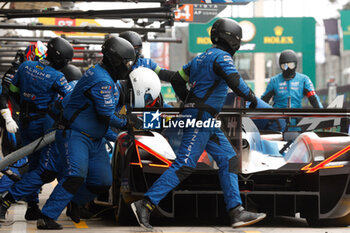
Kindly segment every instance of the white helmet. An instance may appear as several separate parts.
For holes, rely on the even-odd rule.
[[[132,71],[129,75],[133,90],[133,100],[134,106],[132,107],[142,108],[149,105],[157,99],[160,94],[161,88],[161,84],[160,80],[158,76],[155,72],[148,68],[143,67],[139,67]]]

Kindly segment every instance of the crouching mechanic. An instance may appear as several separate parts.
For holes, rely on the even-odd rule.
[[[184,110],[181,115],[190,115],[191,119],[195,119],[204,121],[215,117],[222,108],[229,87],[238,95],[251,102],[250,107],[255,108],[257,102],[254,94],[245,83],[236,70],[232,57],[239,48],[242,35],[242,29],[236,21],[229,19],[218,19],[213,25],[211,31],[211,39],[214,46],[196,57],[186,65],[171,78],[171,82],[175,91],[180,99],[184,101]],[[267,215],[248,212],[243,209],[238,184],[238,160],[235,152],[230,143],[220,128],[185,128],[180,148],[173,163],[149,189],[142,200],[130,204],[138,221],[141,226],[148,230],[153,229],[149,222],[150,213],[161,200],[174,188],[187,177],[191,174],[195,167],[198,160],[204,149],[214,158],[219,167],[219,178],[224,194],[224,198],[231,222],[232,227],[239,227],[252,224],[263,219]],[[191,89],[187,92],[186,83],[189,83]]]
[[[159,78],[155,72],[150,69],[143,67],[139,67],[131,72],[129,76],[128,80],[121,80],[116,83],[118,90],[119,95],[118,95],[116,100],[117,106],[116,112],[120,113],[119,117],[125,117],[126,115],[122,113],[129,107],[143,108],[146,107],[155,100],[159,100],[158,96],[159,97],[161,89],[161,84]],[[86,199],[80,195],[78,190],[78,193],[74,197],[67,207],[67,211],[66,214],[76,223],[80,222],[80,216],[83,218],[90,218],[93,214],[87,209],[83,206],[88,203],[92,199],[90,198]],[[107,132],[104,137],[109,141],[114,142],[117,140],[118,132],[125,131],[125,128],[119,129],[110,126]],[[142,125],[142,121],[138,121],[139,125],[133,126],[136,128],[140,128]]]
[[[114,114],[116,107],[116,100],[119,94],[114,83],[119,79],[125,79],[131,69],[136,57],[132,45],[124,39],[117,37],[111,37],[105,41],[102,47],[103,58],[101,63],[91,67],[85,73],[69,96],[63,112],[63,119],[59,128],[56,132],[56,141],[59,151],[64,157],[65,167],[64,176],[57,185],[42,209],[42,216],[37,220],[37,229],[62,229],[62,226],[55,221],[60,215],[63,210],[72,199],[75,194],[85,200],[94,199],[98,194],[107,192],[112,182],[112,173],[108,154],[105,145],[105,140],[103,137],[109,126],[119,128],[124,127],[129,123],[133,123],[138,120],[137,117],[121,118]]]
[[[36,194],[39,189],[45,184],[51,182],[62,172],[63,168],[63,164],[60,156],[57,149],[56,143],[52,142],[41,150],[39,163],[37,167],[33,170],[29,171],[18,184],[10,188],[10,192],[4,197],[5,201],[8,197],[9,207],[11,203],[10,197],[17,200]],[[25,220],[36,220],[41,216],[41,212],[36,202],[29,202],[27,211],[25,215]],[[54,120],[56,120],[56,115],[53,115],[53,107],[50,107],[49,114],[46,114],[44,118],[45,119],[43,124],[44,132],[48,133],[54,130]],[[72,65],[65,66],[65,76],[68,81],[75,80],[82,76],[82,74],[78,68]],[[54,104],[52,102],[51,106],[55,106],[59,104],[58,102]],[[69,84],[73,89],[74,87],[71,81]],[[10,194],[14,192],[14,195]],[[7,212],[1,212],[4,214]],[[8,209],[4,209],[5,211]]]
[[[25,145],[39,138],[45,134],[45,117],[47,113],[49,105],[56,99],[58,94],[64,97],[72,90],[63,74],[57,70],[64,67],[73,57],[73,49],[69,42],[62,38],[57,37],[50,40],[48,43],[47,57],[38,61],[27,61],[21,64],[17,72],[11,81],[10,90],[20,93],[20,135],[24,146]],[[23,175],[23,179],[12,186],[7,194],[1,198],[0,215],[4,217],[7,210],[14,201],[20,199],[25,195],[26,179],[30,180],[29,176],[31,171],[35,170],[39,166],[40,150],[28,155],[29,165],[28,172]],[[40,211],[37,205],[38,201],[38,190],[25,198],[28,203],[26,218],[30,220],[36,219]]]

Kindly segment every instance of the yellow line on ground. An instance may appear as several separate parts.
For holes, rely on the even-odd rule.
[[[80,221],[79,223],[75,223],[73,222],[76,228],[88,228],[88,227],[85,221]]]
[[[233,231],[236,233],[262,233],[259,231]],[[158,233],[164,232],[162,230],[155,228],[153,231],[153,232]],[[182,233],[191,232],[189,231],[178,231],[180,232],[175,231],[171,233]],[[203,232],[201,231],[194,231],[192,232],[199,233],[207,233],[208,231]],[[139,232],[144,232],[142,231],[136,231]],[[132,232],[134,232],[133,230]]]
[[[36,226],[30,226],[28,223],[27,225],[27,233],[36,233],[37,231],[37,230]]]

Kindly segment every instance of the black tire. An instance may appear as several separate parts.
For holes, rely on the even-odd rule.
[[[118,204],[120,190],[121,184],[121,174],[120,159],[120,155],[118,152],[116,156],[113,156],[112,167],[113,181],[112,188],[112,192],[113,198],[112,196],[113,204],[114,206]]]
[[[116,221],[119,225],[136,225],[136,220],[131,208],[128,204],[126,204],[123,198],[123,196],[120,190],[121,184],[121,176],[122,172],[121,163],[121,158],[119,153],[118,152],[117,156],[113,157],[113,184],[112,188],[113,200],[113,205],[117,207],[115,208],[114,209],[114,214]]]
[[[310,217],[306,218],[308,224],[312,227],[345,227],[350,226],[350,212],[349,214],[343,217],[334,219],[318,219]]]
[[[120,194],[119,199],[118,206],[115,210],[115,217],[119,225],[137,225],[137,221],[131,208],[130,205],[126,204],[121,193]]]

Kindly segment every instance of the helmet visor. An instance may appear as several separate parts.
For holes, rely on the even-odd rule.
[[[36,45],[35,54],[36,58],[38,59],[45,58],[46,56],[47,49],[45,45],[40,41],[38,41]]]
[[[154,101],[154,100],[151,94],[150,93],[146,93],[144,96],[145,106],[150,107]]]
[[[134,62],[132,61],[127,61],[125,64],[128,70],[129,69],[130,70],[134,64]]]
[[[296,63],[294,62],[287,62],[289,63],[284,63],[280,64],[281,69],[283,70],[287,70],[288,68],[291,69],[295,69],[296,67]]]
[[[25,51],[25,59],[29,61],[40,60],[38,59],[44,58],[46,57],[46,53],[47,49],[45,45],[40,41],[38,41],[38,42],[32,45],[28,46],[26,50]]]

